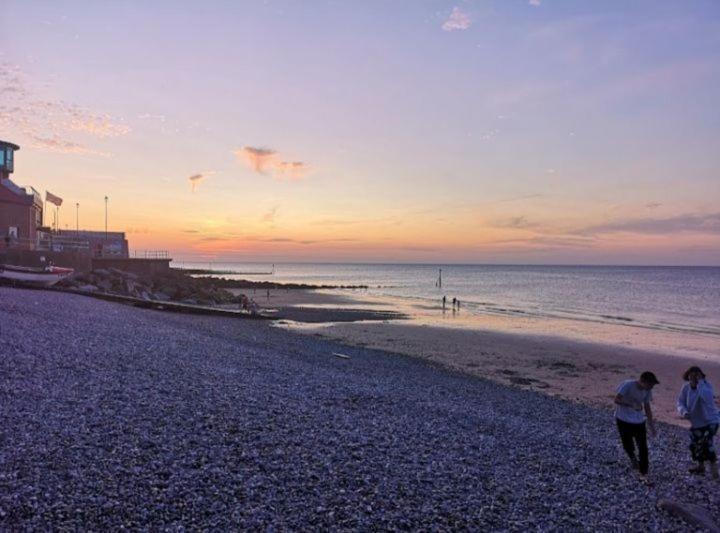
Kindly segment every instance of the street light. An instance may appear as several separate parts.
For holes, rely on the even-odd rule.
[[[76,236],[79,236],[79,202],[76,202]]]
[[[108,216],[108,196],[104,196],[105,204],[105,239],[107,242],[108,232],[107,226]]]

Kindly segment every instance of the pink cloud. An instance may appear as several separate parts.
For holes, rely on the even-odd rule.
[[[301,161],[289,161],[281,160],[278,151],[269,148],[245,146],[240,149],[233,151],[238,160],[245,163],[250,169],[261,174],[266,174],[271,173],[275,179],[282,180],[297,180],[303,178],[309,169],[309,165]]]
[[[465,30],[471,26],[471,18],[458,7],[454,7],[448,19],[442,24],[442,29],[446,31]]]
[[[277,156],[277,151],[268,148],[245,146],[233,152],[239,160],[244,160],[247,165],[253,170],[260,173],[265,173],[267,168],[271,165],[273,161]]]

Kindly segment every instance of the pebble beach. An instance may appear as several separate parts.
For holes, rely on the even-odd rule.
[[[453,371],[426,360],[300,334],[255,320],[177,314],[134,308],[78,295],[0,287],[0,530],[172,529],[497,530],[678,531],[689,526],[656,507],[659,498],[700,504],[720,520],[718,481],[688,476],[687,432],[676,426],[659,424],[659,436],[650,443],[653,488],[639,484],[620,448],[610,407],[592,407]]]

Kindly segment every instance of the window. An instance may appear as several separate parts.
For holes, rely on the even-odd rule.
[[[0,148],[0,167],[5,167],[5,150],[4,148]]]
[[[14,171],[13,158],[14,154],[14,150],[10,148],[9,147],[6,151],[7,169],[8,171],[12,172]]]

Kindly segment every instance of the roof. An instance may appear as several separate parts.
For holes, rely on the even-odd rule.
[[[16,144],[0,140],[0,147],[5,148],[9,147],[10,148],[16,151],[20,149],[20,147]]]
[[[33,205],[33,196],[29,194],[23,189],[8,179],[2,179],[0,182],[0,202],[7,202],[25,205]]]

